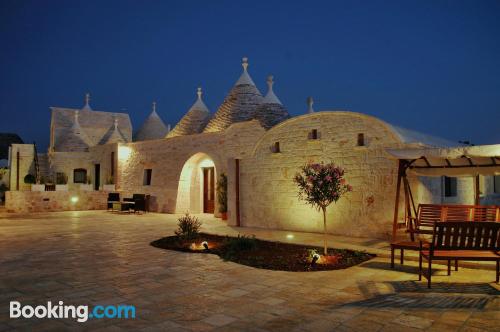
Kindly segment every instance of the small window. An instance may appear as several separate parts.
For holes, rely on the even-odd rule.
[[[457,178],[453,177],[446,177],[445,175],[444,180],[444,196],[447,197],[456,197],[457,195]]]
[[[494,193],[499,193],[500,195],[500,175],[495,175],[493,180],[494,184]]]
[[[87,170],[85,169],[74,169],[73,178],[73,183],[78,183],[85,184],[87,179]]]
[[[272,149],[271,149],[273,153],[280,153],[280,146],[279,142],[275,142],[272,147]]]
[[[151,185],[152,171],[152,169],[145,169],[144,172],[143,185],[147,186]]]
[[[358,133],[357,140],[357,146],[365,146],[365,141],[364,134],[362,133]]]
[[[317,140],[318,138],[318,130],[316,129],[312,129],[309,134],[309,139],[313,140]]]

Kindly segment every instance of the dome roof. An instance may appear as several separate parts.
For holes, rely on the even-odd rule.
[[[255,117],[266,130],[285,120],[291,117],[289,114],[273,91],[273,76],[269,76],[267,80],[268,87],[268,91],[266,95],[263,100],[262,104],[258,106],[255,112]]]
[[[127,139],[125,137],[121,132],[118,127],[118,120],[116,119],[115,118],[113,126],[109,130],[104,136],[101,140],[100,144],[119,143],[127,143]]]
[[[88,151],[89,146],[90,142],[87,136],[83,131],[79,123],[78,116],[79,118],[79,112],[78,110],[74,112],[74,121],[72,127],[68,129],[64,136],[64,140],[61,140],[61,143],[55,147],[55,151],[78,152],[83,152]]]
[[[255,111],[258,105],[262,103],[263,98],[247,71],[248,63],[247,58],[243,58],[243,72],[239,79],[226,97],[224,101],[206,127],[204,132],[216,132],[224,130],[234,123],[246,121],[254,119]]]
[[[158,139],[163,138],[167,135],[168,131],[167,127],[156,112],[156,104],[157,103],[153,102],[153,108],[151,113],[140,128],[135,134],[134,141],[140,141]]]
[[[174,129],[167,134],[167,138],[172,137],[185,135],[189,135],[201,133],[207,124],[210,119],[210,114],[209,110],[205,104],[202,99],[202,92],[201,88],[198,88],[197,93],[198,97],[196,101],[189,110],[174,128]]]

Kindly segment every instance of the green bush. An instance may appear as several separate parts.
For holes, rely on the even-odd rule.
[[[188,212],[183,217],[178,218],[178,229],[174,232],[178,237],[183,239],[190,240],[196,238],[199,234],[199,230],[201,226],[201,222],[194,216],[190,216]]]
[[[255,237],[255,235],[249,236],[241,235],[239,233],[237,237],[228,237],[226,241],[225,240],[225,245],[228,251],[233,251],[237,252],[242,251],[247,251],[255,249],[257,246],[257,241]]]
[[[36,183],[36,179],[34,175],[30,174],[27,174],[24,178],[24,183],[27,184],[34,184]]]
[[[217,183],[217,187],[216,189],[217,193],[217,197],[219,205],[219,213],[223,213],[227,212],[227,176],[223,173],[222,172]]]

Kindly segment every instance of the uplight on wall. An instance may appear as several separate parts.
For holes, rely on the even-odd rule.
[[[72,196],[70,199],[71,203],[75,204],[76,203],[78,202],[79,198],[76,196]]]
[[[118,149],[118,157],[120,161],[124,161],[128,159],[130,157],[132,150],[130,147],[126,146],[119,146]]]

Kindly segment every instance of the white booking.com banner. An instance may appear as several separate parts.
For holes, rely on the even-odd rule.
[[[74,319],[78,322],[84,323],[90,319],[134,319],[136,316],[136,310],[135,306],[129,305],[97,305],[90,309],[88,305],[67,305],[62,301],[58,301],[57,304],[48,301],[46,305],[38,305],[34,306],[30,305],[24,305],[17,301],[10,301],[10,318],[44,319]]]

